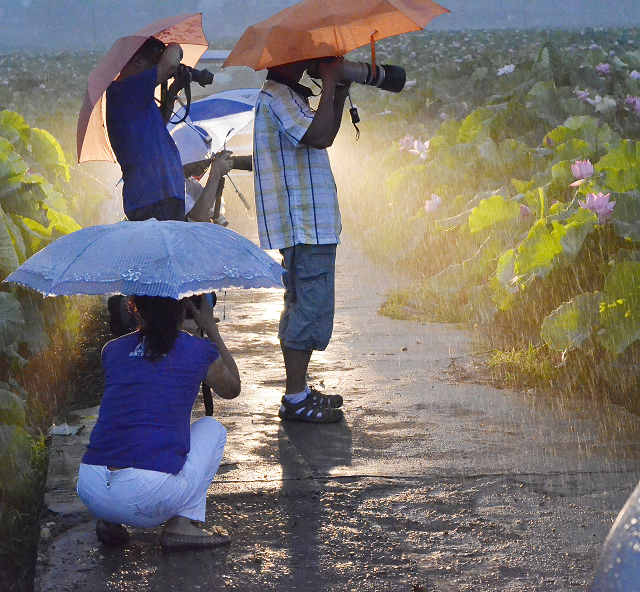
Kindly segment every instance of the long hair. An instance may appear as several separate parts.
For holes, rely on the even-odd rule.
[[[139,315],[139,324],[140,338],[144,343],[145,357],[154,361],[170,352],[178,335],[180,326],[184,318],[184,307],[182,302],[171,298],[143,296],[134,296],[133,301]]]

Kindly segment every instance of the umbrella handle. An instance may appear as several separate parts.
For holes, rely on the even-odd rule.
[[[371,58],[371,67],[372,75],[375,75],[376,69],[376,57],[375,40],[375,36],[378,32],[378,30],[374,30],[370,36]]]
[[[203,380],[202,385],[203,401],[205,409],[205,416],[213,416],[213,406],[212,389]]]

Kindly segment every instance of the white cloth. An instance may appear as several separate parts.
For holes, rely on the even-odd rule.
[[[212,417],[204,417],[191,424],[191,447],[182,470],[176,474],[133,468],[124,468],[113,472],[104,466],[80,464],[77,493],[88,508],[96,517],[110,522],[145,528],[155,527],[175,516],[181,516],[204,523],[207,491],[220,465],[226,441],[226,429]]]
[[[204,188],[199,182],[192,178],[185,178],[185,215],[189,214],[197,202],[203,192]]]
[[[316,149],[301,142],[314,117],[314,112],[304,98],[298,95],[286,85],[267,79],[259,95],[255,110],[254,131],[254,187],[260,244],[263,249],[281,249],[299,244],[338,244],[341,230],[341,220],[335,183],[326,149]]]

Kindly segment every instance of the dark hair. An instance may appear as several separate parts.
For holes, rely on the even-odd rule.
[[[167,47],[162,41],[154,37],[149,37],[135,53],[133,57],[141,57],[155,64],[156,64]]]
[[[146,357],[154,361],[170,352],[178,335],[180,325],[184,318],[184,307],[182,302],[171,298],[144,296],[134,296],[133,301],[140,317],[139,331],[141,341],[144,340]]]

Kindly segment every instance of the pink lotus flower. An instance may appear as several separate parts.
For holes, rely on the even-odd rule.
[[[627,96],[626,101],[625,99],[625,104],[631,107],[635,114],[640,116],[640,97],[636,96]]]
[[[601,75],[609,75],[611,71],[611,67],[610,64],[606,63],[599,63],[595,68],[596,72]]]
[[[532,216],[533,216],[533,212],[528,206],[524,204],[520,204],[520,208],[519,217],[521,220],[525,220]]]
[[[579,206],[584,209],[587,209],[597,214],[599,223],[604,224],[610,216],[616,203],[615,201],[610,201],[610,193],[606,194],[600,192],[597,194],[591,193],[587,195],[586,201],[579,200]]]
[[[430,144],[429,140],[423,142],[419,140],[415,140],[412,147],[409,150],[410,153],[420,156],[421,160],[426,160],[428,151]]]
[[[571,171],[573,175],[577,179],[585,179],[591,177],[594,173],[594,168],[591,162],[587,159],[588,160],[579,160],[574,162],[571,166]]]
[[[436,194],[431,194],[431,198],[426,200],[424,206],[426,212],[431,213],[437,210],[441,206],[442,202],[442,198]]]
[[[589,97],[590,95],[589,90],[581,90],[576,88],[575,91],[574,91],[578,99],[582,101],[586,101]]]

